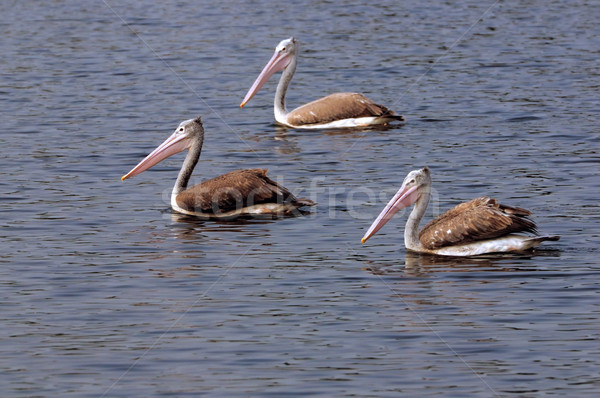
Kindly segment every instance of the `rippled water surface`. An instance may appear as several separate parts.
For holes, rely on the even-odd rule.
[[[321,396],[386,397],[409,396],[593,396],[600,392],[599,204],[600,5],[594,1],[448,2],[392,1],[383,4],[315,1],[197,2],[5,1],[0,4],[0,110],[3,129],[0,138],[0,303],[0,388],[3,396],[119,396]],[[407,254],[401,242],[406,214],[400,214],[363,246],[359,243],[363,233],[400,184],[407,172],[425,164],[431,167],[436,194],[427,218],[460,202],[485,194],[533,210],[540,231],[563,236],[533,253],[466,259],[446,259]],[[168,196],[184,155],[176,156],[124,183],[118,179],[168,136],[180,121],[199,115],[203,115],[207,138],[193,183],[239,168],[269,168],[270,175],[297,193],[320,203],[310,214],[298,218],[215,223],[185,218],[169,211]],[[301,42],[300,64],[287,96],[292,107],[335,91],[358,91],[406,116],[406,124],[370,130],[292,131],[273,125],[272,100],[277,79],[272,79],[242,111],[238,105],[279,41],[293,35]]]

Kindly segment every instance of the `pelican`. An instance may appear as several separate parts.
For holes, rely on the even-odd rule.
[[[204,138],[204,129],[200,117],[181,122],[172,135],[168,138],[120,180],[127,179],[143,172],[170,156],[188,149],[188,152],[171,193],[171,206],[174,211],[207,219],[230,219],[242,216],[261,215],[274,216],[289,215],[295,210],[303,206],[312,206],[316,204],[312,201],[307,199],[298,199],[289,190],[266,176],[268,170],[262,169],[253,169],[239,170],[227,173],[189,188],[187,186],[194,168],[199,160]]]
[[[275,73],[283,70],[275,95],[274,106],[275,119],[278,123],[289,127],[306,129],[329,128],[365,127],[365,126],[385,124],[395,120],[404,121],[403,117],[395,113],[384,106],[375,103],[361,94],[355,93],[337,93],[321,98],[288,112],[285,105],[285,95],[297,66],[298,46],[296,40],[292,37],[280,42],[277,46],[273,55],[247,93],[240,106],[243,107],[260,89],[269,78]]]
[[[560,236],[537,236],[535,224],[527,218],[532,212],[521,208],[506,206],[489,197],[481,197],[458,205],[430,222],[418,232],[418,226],[426,210],[430,198],[431,186],[430,168],[411,171],[406,177],[400,189],[382,211],[361,240],[362,244],[380,229],[401,209],[416,204],[408,218],[404,232],[405,248],[414,252],[451,256],[469,256],[488,253],[524,251],[530,249],[547,240],[552,241],[560,240]],[[520,235],[524,232],[534,234],[535,236]]]

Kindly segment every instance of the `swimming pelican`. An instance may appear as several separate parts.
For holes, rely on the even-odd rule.
[[[404,121],[403,117],[395,113],[384,106],[375,103],[363,95],[356,93],[336,93],[311,102],[288,112],[285,105],[285,95],[297,65],[298,46],[294,37],[279,42],[274,54],[247,93],[240,106],[243,107],[260,89],[264,84],[274,73],[284,70],[277,87],[274,103],[274,111],[276,122],[289,127],[306,129],[323,128],[337,128],[358,127],[385,124],[395,120]]]
[[[281,216],[290,214],[295,210],[303,206],[312,206],[316,204],[312,201],[307,199],[298,199],[289,190],[266,176],[267,170],[263,169],[251,169],[232,171],[187,189],[188,182],[200,156],[204,138],[204,129],[200,117],[181,122],[172,135],[152,152],[120,180],[124,180],[134,176],[150,168],[168,157],[184,150],[188,151],[171,194],[171,208],[177,212],[207,219],[230,219],[242,216],[255,215]]]
[[[367,231],[361,241],[363,243],[378,231],[400,210],[413,204],[415,206],[408,218],[404,234],[405,246],[408,250],[416,252],[452,256],[468,256],[488,253],[522,251],[533,248],[545,240],[555,241],[561,238],[557,236],[529,236],[517,234],[523,232],[536,234],[536,225],[526,217],[532,214],[526,209],[499,204],[494,198],[482,197],[458,205],[430,222],[418,232],[418,226],[426,210],[430,198],[431,186],[431,179],[429,167],[423,169],[411,171],[404,180],[400,189],[382,211]]]

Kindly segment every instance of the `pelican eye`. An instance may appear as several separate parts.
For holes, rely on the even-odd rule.
[[[182,127],[180,127],[179,132],[183,132],[184,130],[184,128]]]
[[[415,183],[415,179],[413,179],[408,183],[413,184]]]

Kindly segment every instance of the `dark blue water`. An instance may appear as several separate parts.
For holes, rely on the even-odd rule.
[[[600,393],[599,173],[600,5],[592,1],[448,2],[391,1],[381,4],[298,1],[293,3],[251,2],[106,2],[7,1],[0,3],[0,104],[2,131],[0,138],[0,374],[0,390],[5,397],[259,396],[384,397],[411,396],[592,396]],[[359,239],[410,170],[430,165],[436,194],[427,218],[463,201],[485,194],[532,210],[541,232],[563,235],[534,253],[466,259],[434,258],[407,254],[401,241],[406,215],[401,213],[364,246]],[[306,217],[221,223],[199,221],[171,213],[167,199],[184,155],[174,157],[124,183],[118,179],[168,136],[180,121],[199,115],[204,117],[206,141],[194,182],[239,168],[269,168],[271,177],[320,204]],[[290,108],[335,91],[358,91],[406,116],[406,125],[370,130],[292,131],[273,125],[272,103],[275,78],[241,111],[239,103],[279,41],[294,34],[302,46],[298,68],[287,97]]]

